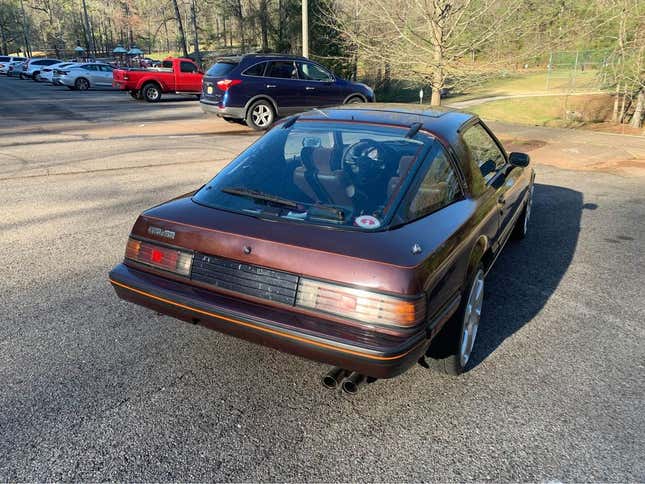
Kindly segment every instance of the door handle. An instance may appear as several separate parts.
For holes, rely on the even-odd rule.
[[[315,90],[315,87],[311,87],[307,86],[309,87],[304,88],[309,91],[310,90]]]
[[[269,88],[275,88],[276,86],[277,85],[267,84],[266,87]]]
[[[504,205],[506,204],[506,200],[502,194],[498,199],[498,203],[502,205]]]

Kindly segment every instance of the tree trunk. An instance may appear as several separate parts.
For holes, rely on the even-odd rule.
[[[87,46],[87,53],[88,57],[92,56],[93,51],[92,34],[92,30],[91,30],[89,18],[87,10],[86,0],[82,0],[83,13],[86,38]]]
[[[8,46],[6,33],[4,25],[0,22],[0,36],[2,44],[2,55],[8,55]]]
[[[645,112],[645,88],[641,88],[638,95],[634,112],[631,121],[631,127],[636,128],[642,128],[643,116]]]
[[[197,24],[195,0],[192,0],[191,5],[191,15],[192,25],[194,36],[194,46],[195,60],[198,65],[202,67],[201,57],[199,51],[199,45]]]
[[[29,31],[28,22],[26,21],[26,17],[23,0],[20,1],[22,16],[22,31],[24,39],[26,56],[31,58],[32,54],[31,49],[29,41]]]
[[[625,92],[622,97],[621,105],[618,114],[618,123],[622,124],[624,121],[625,116],[626,112],[626,105],[627,95]]]
[[[267,0],[260,0],[259,9],[260,20],[261,34],[261,48],[262,52],[268,52],[268,21],[269,23],[268,15]]]
[[[618,113],[619,113],[620,91],[620,83],[617,83],[616,88],[616,92],[615,94],[613,108],[611,120],[614,124],[619,122],[619,118]]]
[[[175,12],[176,20],[177,20],[180,37],[180,42],[184,57],[188,57],[188,54],[185,34],[184,32],[182,20],[177,0],[172,0]]]

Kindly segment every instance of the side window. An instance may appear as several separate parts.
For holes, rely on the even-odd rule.
[[[59,63],[59,61],[57,60],[49,60],[47,61],[46,61],[45,65],[53,65]]]
[[[289,61],[274,61],[269,64],[268,72],[266,73],[266,77],[278,78],[293,79],[297,78],[297,72],[293,62]]]
[[[102,71],[107,72],[111,72],[115,69],[113,67],[106,65],[101,65],[100,68]]]
[[[303,62],[297,62],[298,68],[299,77],[304,80],[323,81],[328,81],[332,79],[330,73],[315,64]]]
[[[483,165],[490,162],[494,163],[494,169],[487,170],[485,166],[482,174],[487,182],[495,175],[495,171],[501,168],[506,162],[505,157],[495,142],[488,133],[481,125],[478,124],[468,129],[463,135],[463,139],[470,151],[471,157],[481,169]]]
[[[259,63],[252,66],[247,69],[243,72],[243,75],[247,76],[251,76],[262,77],[264,73],[265,68],[267,64],[266,62],[262,62],[264,63]]]
[[[98,69],[96,65],[86,65],[84,66],[81,67],[85,70],[92,71],[97,71]]]
[[[185,61],[181,61],[180,64],[180,71],[184,73],[193,73],[198,71],[196,70],[198,70],[196,65],[190,62]]]
[[[438,147],[436,154],[423,178],[415,194],[410,203],[408,211],[408,219],[411,220],[427,215],[440,209],[450,204],[459,199],[461,195],[461,191],[457,177],[448,159],[447,155],[442,147]]]
[[[168,68],[172,69],[173,67],[173,62],[170,60],[164,60],[162,63],[162,68],[164,68],[168,69]]]

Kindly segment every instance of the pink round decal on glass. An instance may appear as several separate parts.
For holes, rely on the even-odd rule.
[[[362,228],[374,229],[379,228],[381,224],[379,220],[373,216],[367,215],[356,217],[355,222],[356,225]]]

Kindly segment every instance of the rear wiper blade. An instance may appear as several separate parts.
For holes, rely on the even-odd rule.
[[[269,194],[256,190],[242,188],[228,187],[224,187],[221,191],[232,195],[244,197],[252,199],[256,201],[273,203],[285,207],[301,211],[305,211],[297,202],[280,197],[275,195]]]

